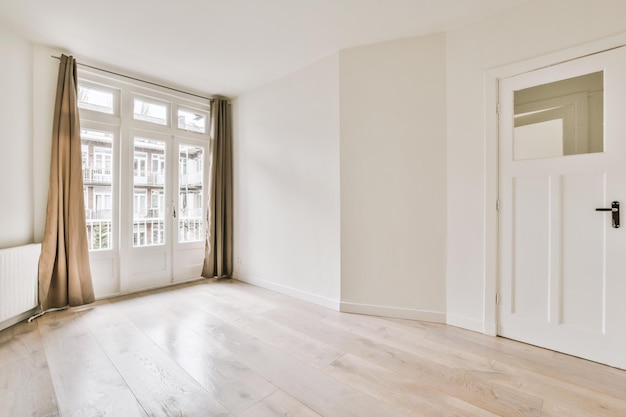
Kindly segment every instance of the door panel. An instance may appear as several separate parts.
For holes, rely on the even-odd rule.
[[[550,179],[546,177],[520,177],[513,179],[513,219],[515,232],[513,246],[515,264],[513,268],[511,295],[512,299],[511,307],[512,313],[522,316],[539,320],[545,320],[548,316],[548,300],[550,268],[549,227],[550,223],[549,204]],[[543,294],[537,297],[537,289],[542,289]]]
[[[587,174],[585,175],[566,175],[562,177],[562,253],[563,277],[579,277],[583,279],[568,279],[563,281],[558,303],[561,307],[560,321],[562,325],[575,327],[585,330],[601,333],[602,329],[605,258],[605,242],[607,221],[595,211],[594,201],[600,202],[605,201],[605,174]]]
[[[499,149],[500,249],[500,296],[498,333],[504,336],[626,369],[626,328],[623,324],[626,312],[626,230],[611,227],[611,213],[595,211],[610,206],[612,201],[626,202],[626,119],[622,114],[626,106],[626,48],[621,48],[505,79],[500,81]]]
[[[168,178],[171,168],[170,158],[171,148],[171,139],[166,135],[159,135],[152,132],[133,131],[132,164],[131,204],[132,212],[127,214],[132,216],[130,227],[127,232],[131,239],[129,251],[130,269],[129,290],[135,290],[166,285],[171,282],[172,265],[171,260],[171,217],[165,203],[169,198],[171,192]]]
[[[179,282],[186,281],[200,276],[202,270],[204,257],[206,198],[207,171],[205,162],[208,150],[206,142],[192,140],[191,138],[176,138],[176,144],[178,165],[177,192],[178,191],[175,232],[176,236],[173,243],[174,251],[174,261],[173,282]]]
[[[99,297],[117,294],[120,290],[118,268],[118,257],[119,217],[118,213],[114,208],[118,204],[119,176],[119,129],[108,124],[81,120],[81,146],[86,224],[91,270],[95,294]]]

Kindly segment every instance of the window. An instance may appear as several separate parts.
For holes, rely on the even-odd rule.
[[[88,145],[87,145],[83,143],[81,145],[81,149],[82,169],[85,170],[88,166],[88,154],[89,156],[88,149]]]
[[[179,242],[189,242],[200,241],[204,239],[203,204],[202,205],[203,185],[203,163],[204,149],[200,147],[189,145],[179,145]]]
[[[112,164],[112,159],[111,148],[94,147],[94,168],[98,169],[104,172],[110,173]]]
[[[83,128],[81,132],[81,152],[83,171],[85,213],[89,250],[104,250],[113,248],[113,185],[112,171],[113,161],[113,147],[114,133],[109,131]]]
[[[100,183],[111,183],[112,157],[111,148],[106,148],[95,146],[93,153],[93,158],[92,181]]]
[[[147,99],[135,97],[134,100],[134,106],[133,119],[163,125],[169,125],[168,120],[168,104]]]
[[[143,218],[147,216],[147,207],[146,203],[147,199],[147,191],[144,189],[135,189],[134,192],[133,216],[135,220],[138,219]]]
[[[157,151],[151,154],[152,161],[151,174],[151,184],[158,186],[163,186],[165,182],[165,161],[164,148],[163,150]]]
[[[135,151],[134,158],[134,172],[135,182],[143,183],[147,183],[147,171],[146,167],[147,163],[147,153]]]
[[[151,214],[150,217],[157,218],[163,218],[164,214],[165,206],[164,190],[155,190],[151,190],[150,203],[150,210]]]
[[[184,130],[201,133],[206,133],[206,128],[207,114],[199,111],[188,109],[182,108],[178,108],[178,128]]]
[[[156,174],[163,174],[165,170],[165,159],[164,154],[161,153],[157,154],[152,154],[152,172]]]
[[[111,115],[117,114],[119,92],[115,89],[106,87],[81,81],[78,84],[78,108]]]
[[[152,246],[149,251],[139,250],[134,254],[153,254],[161,250],[153,246],[163,245],[165,251],[175,242],[202,242],[204,238],[204,217],[203,156],[209,142],[209,103],[189,96],[153,88],[107,74],[79,68],[78,97],[81,121],[81,155],[83,170],[85,206],[90,250],[137,248]],[[97,257],[117,256],[121,263],[126,261],[113,250],[111,254],[101,253]],[[127,225],[122,231],[119,225]]]
[[[94,187],[93,193],[94,193],[95,206],[95,210],[101,212],[109,212],[112,208],[112,198],[111,191],[110,187]],[[105,213],[106,218],[111,218],[110,213],[107,214]]]

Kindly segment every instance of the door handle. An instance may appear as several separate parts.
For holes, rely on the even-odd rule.
[[[615,228],[619,228],[620,226],[620,205],[619,201],[613,201],[611,205],[611,208],[598,208],[594,209],[597,211],[606,212],[612,212],[612,227]]]

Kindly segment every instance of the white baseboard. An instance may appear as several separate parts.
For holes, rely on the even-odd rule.
[[[484,325],[483,333],[486,335],[493,336],[497,336],[497,324],[494,322],[485,322]]]
[[[446,323],[446,314],[442,312],[403,308],[375,305],[345,302],[341,302],[340,312],[352,313],[376,316],[424,321],[439,323]]]
[[[342,302],[325,297],[316,294],[262,279],[247,277],[235,272],[233,278],[240,281],[286,295],[309,302],[337,311],[343,312],[376,316],[406,319],[439,323],[446,323],[446,314],[442,312],[373,305],[346,302]]]
[[[469,330],[481,333],[487,334],[486,329],[485,323],[483,321],[463,316],[456,315],[452,314],[447,314],[447,324]],[[495,324],[492,325],[495,327]]]
[[[246,283],[270,290],[321,306],[337,311],[339,311],[340,305],[339,301],[316,294],[280,284],[265,280],[247,277],[241,275],[235,272],[233,278]]]

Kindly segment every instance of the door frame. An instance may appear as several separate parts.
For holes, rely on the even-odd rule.
[[[543,68],[621,47],[626,46],[626,32],[592,42],[536,57],[523,61],[489,69],[484,72],[484,112],[485,158],[484,182],[485,188],[484,213],[485,218],[484,231],[484,253],[485,258],[483,312],[483,334],[497,336],[499,323],[497,299],[500,285],[499,268],[500,257],[499,252],[500,247],[499,236],[499,213],[497,208],[499,197],[499,135],[498,131],[499,117],[499,84],[500,80]]]

